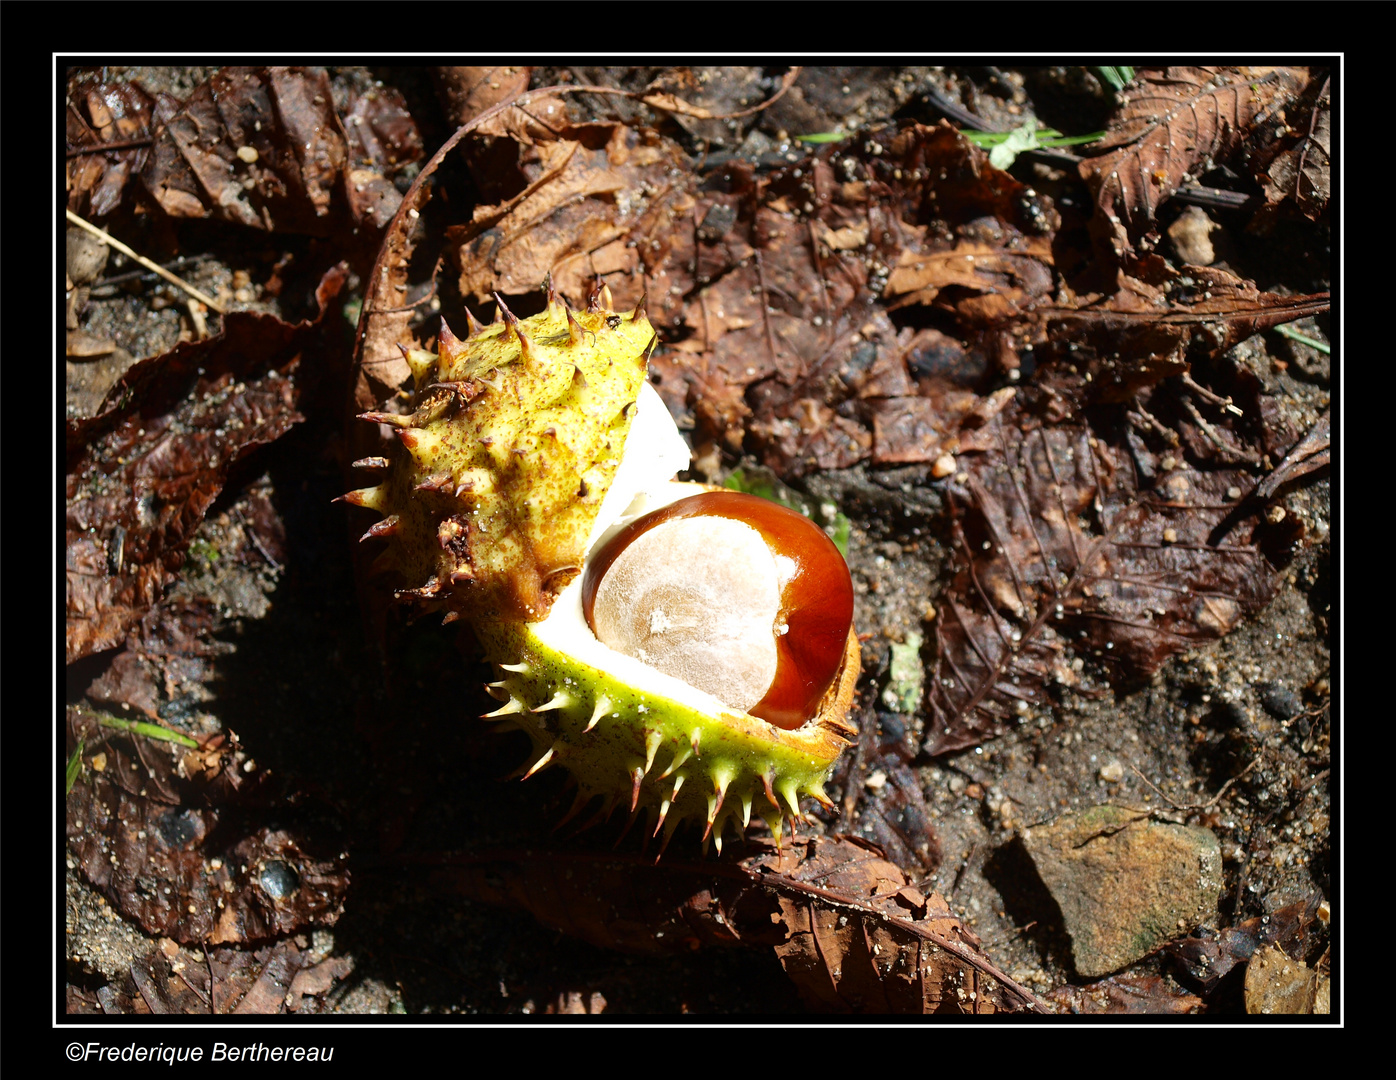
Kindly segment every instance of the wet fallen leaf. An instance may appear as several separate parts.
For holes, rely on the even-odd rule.
[[[535,136],[517,144],[517,159],[513,166],[523,183],[500,203],[476,206],[471,224],[450,229],[447,236],[459,264],[461,293],[483,303],[495,292],[515,296],[537,292],[549,274],[559,292],[580,304],[598,275],[616,275],[613,287],[618,307],[638,301],[640,289],[624,281],[638,263],[637,253],[625,242],[632,229],[647,216],[674,212],[669,206],[684,186],[680,157],[675,145],[652,134],[616,124],[561,126],[551,139]],[[528,112],[539,115],[548,111],[544,103],[532,103]],[[498,168],[499,148],[494,147],[488,162]]]
[[[939,754],[972,745],[1019,722],[1046,697],[1052,682],[1071,685],[1079,681],[1067,648],[1099,662],[1116,678],[1144,678],[1185,644],[1222,636],[1269,601],[1278,585],[1280,571],[1264,550],[1266,524],[1243,498],[1256,487],[1253,475],[1237,464],[1256,458],[1230,413],[1197,396],[1216,421],[1206,421],[1188,391],[1165,384],[1147,399],[1151,415],[1165,412],[1191,453],[1207,467],[1193,467],[1183,455],[1149,451],[1139,439],[1114,441],[1083,425],[1041,425],[1018,406],[996,418],[989,431],[998,444],[962,459],[966,482],[951,489],[962,511],[953,528],[961,565],[936,618],[937,657],[929,682],[926,751]]]
[[[374,88],[351,101],[343,120],[348,153],[344,183],[351,213],[355,220],[368,223],[378,231],[386,226],[401,204],[401,195],[392,180],[406,168],[424,155],[420,134],[400,92],[390,88]]]
[[[527,89],[532,71],[530,67],[502,66],[441,66],[433,69],[433,77],[449,119],[458,126],[463,125],[489,108],[503,101],[513,98]]]
[[[200,739],[196,749],[187,749],[188,738],[152,740],[127,721],[112,720],[83,705],[68,708],[68,743],[81,746],[85,767],[67,796],[67,837],[83,877],[147,932],[180,942],[237,943],[291,933],[309,924],[331,925],[339,915],[348,881],[342,842],[333,827],[300,811],[284,810],[276,826],[263,824],[251,806],[290,795],[224,733]]]
[[[1203,1006],[1202,999],[1181,990],[1164,977],[1153,975],[1117,975],[1083,986],[1063,985],[1047,995],[1048,1002],[1074,1014],[1137,1014],[1150,1015],[1187,1014],[1199,1012]]]
[[[276,1014],[286,1011],[286,999],[294,978],[303,963],[301,955],[293,943],[284,941],[278,943],[264,964],[256,981],[232,1010],[234,1015],[261,1014]]]
[[[1263,187],[1267,204],[1257,215],[1256,226],[1267,227],[1282,207],[1291,206],[1310,220],[1317,220],[1327,209],[1330,197],[1330,164],[1331,112],[1330,80],[1326,73],[1316,72],[1292,116],[1277,118],[1275,139],[1251,155],[1250,164],[1252,173]]]
[[[841,759],[833,779],[844,788],[842,827],[876,843],[897,866],[918,868],[926,874],[938,867],[943,853],[915,770],[911,766],[916,751],[911,742],[907,717],[890,711],[865,709],[858,722],[859,742],[853,753]]]
[[[1323,899],[1316,893],[1306,899],[1283,907],[1268,915],[1255,917],[1219,930],[1203,929],[1196,935],[1168,946],[1166,951],[1172,960],[1178,976],[1209,1001],[1225,988],[1227,976],[1242,969],[1256,951],[1263,946],[1274,946],[1290,956],[1311,959],[1316,941],[1322,941],[1321,926],[1315,922]]]
[[[761,177],[736,166],[720,176],[724,189],[696,194],[691,227],[677,221],[669,233],[652,232],[638,243],[651,296],[659,294],[672,331],[689,335],[653,362],[667,400],[692,410],[700,430],[735,450],[755,451],[763,463],[787,477],[871,459],[876,465],[932,461],[939,457],[975,398],[970,389],[984,375],[986,353],[996,363],[1015,366],[1017,344],[1005,328],[1036,326],[1033,310],[1048,298],[1052,285],[1050,237],[1056,215],[1019,182],[988,165],[986,156],[949,127],[913,126],[867,133]],[[913,304],[950,312],[969,346],[932,330],[897,329],[887,312]]]
[[[231,67],[221,69],[163,121],[139,176],[154,203],[174,219],[214,217],[264,231],[298,232],[327,238],[348,220],[380,229],[394,214],[401,198],[389,180],[396,170],[422,154],[415,124],[396,91],[375,89],[351,102],[343,125],[336,111],[329,79],[324,70],[291,67]]]
[[[156,948],[131,961],[125,977],[115,985],[107,984],[91,995],[77,987],[68,987],[68,1012],[128,1015],[265,1015],[304,1010],[313,997],[322,995],[353,968],[351,962],[337,957],[308,968],[303,967],[307,955],[292,941],[283,941],[256,949],[238,950],[226,947],[199,949],[164,939]]]
[[[338,981],[347,977],[354,969],[354,960],[346,956],[333,956],[309,967],[303,967],[295,973],[290,985],[286,1000],[286,1008],[294,1013],[306,1009],[306,998],[322,997]]]
[[[1042,1010],[1033,996],[991,965],[972,935],[937,894],[924,895],[873,845],[847,837],[798,840],[779,849],[765,842],[752,842],[750,855],[739,863],[652,862],[621,855],[551,852],[484,853],[437,860],[443,881],[471,898],[527,908],[543,923],[605,947],[650,954],[681,953],[707,945],[772,946],[802,996],[813,1009],[842,1012],[977,1013]]]
[[[182,563],[187,545],[234,463],[259,446],[275,440],[299,420],[294,372],[302,349],[309,344],[315,323],[290,324],[268,315],[234,311],[225,320],[222,332],[202,342],[181,344],[168,353],[136,363],[116,384],[95,416],[67,424],[67,661],[119,644],[129,630],[158,601]],[[317,292],[321,313],[345,280],[343,267],[329,271]]]
[[[1139,69],[1133,82],[1121,94],[1121,104],[1105,136],[1095,147],[1100,153],[1081,162],[1081,173],[1096,198],[1095,229],[1119,258],[1150,249],[1159,241],[1155,226],[1157,209],[1186,181],[1220,164],[1244,142],[1253,126],[1272,110],[1281,109],[1296,99],[1308,80],[1307,70],[1299,68],[1168,67]]]
[[[68,85],[66,118],[68,209],[84,217],[101,218],[122,204],[129,179],[139,174],[147,161],[154,132],[179,110],[179,102],[166,93],[154,98],[137,84],[102,81],[89,74],[75,72]]]
[[[1291,448],[1280,463],[1256,488],[1255,496],[1268,500],[1284,486],[1329,465],[1331,436],[1330,423],[1330,411],[1325,410],[1324,414],[1303,438]]]
[[[1069,352],[1066,364],[1090,371],[1089,395],[1075,398],[1077,407],[1089,401],[1128,401],[1141,390],[1187,371],[1191,364],[1212,359],[1254,334],[1329,309],[1330,294],[1282,295],[1260,290],[1254,284],[1219,268],[1190,266],[1176,272],[1158,268],[1159,285],[1151,285],[1137,279],[1123,278],[1122,289],[1099,303],[1083,303],[1072,309],[1042,308],[1046,339],[1037,351],[1043,359]]]
[[[159,604],[144,614],[128,636],[125,648],[87,690],[89,698],[95,702],[136,708],[147,716],[158,719],[165,711],[186,709],[213,696],[205,686],[213,678],[213,658],[233,651],[232,644],[210,640],[215,617],[208,604],[190,600]]]

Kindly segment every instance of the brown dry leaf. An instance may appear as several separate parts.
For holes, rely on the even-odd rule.
[[[665,91],[652,91],[644,95],[641,99],[644,103],[654,108],[698,119],[712,119],[714,114],[704,107],[692,105],[673,94]]]
[[[993,967],[978,947],[978,942],[936,894],[924,895],[874,846],[852,838],[799,839],[779,849],[767,842],[751,841],[743,862],[654,862],[629,856],[557,851],[486,853],[449,860],[442,873],[447,885],[474,899],[524,908],[547,925],[607,948],[661,955],[712,945],[773,946],[804,999],[816,1010],[852,1012],[1011,1012],[1041,1009],[1031,994]]]
[[[910,741],[906,718],[896,713],[866,709],[858,719],[859,743],[853,752],[844,756],[836,767],[835,782],[845,790],[842,821],[877,844],[897,866],[916,867],[928,874],[940,864],[942,853],[920,783],[911,763],[916,752]]]
[[[817,468],[843,468],[869,458],[877,465],[933,461],[948,447],[985,371],[985,359],[1016,367],[1018,350],[1040,329],[1035,309],[1053,296],[1051,238],[1056,216],[1050,205],[1011,177],[988,166],[986,157],[949,126],[875,130],[760,178],[737,165],[717,175],[695,199],[689,219],[637,237],[656,320],[682,341],[653,361],[666,401],[692,410],[700,433],[736,451],[756,452],[763,464],[788,477]],[[964,344],[936,331],[897,331],[886,311],[915,304],[934,306],[957,322]]]
[[[1291,205],[1310,220],[1317,220],[1327,209],[1330,197],[1331,98],[1329,93],[1330,81],[1326,78],[1314,82],[1292,117],[1285,117],[1279,138],[1251,158],[1251,170],[1265,192],[1267,206],[1257,216],[1257,225],[1265,226],[1281,205]]]
[[[641,283],[627,280],[639,264],[635,251],[624,240],[644,217],[660,210],[681,193],[689,173],[676,146],[667,140],[617,124],[588,124],[562,127],[559,133],[545,140],[540,132],[518,146],[515,166],[524,186],[498,204],[477,206],[471,224],[450,229],[447,234],[460,266],[460,292],[483,303],[495,292],[519,296],[537,291],[549,273],[558,291],[580,303],[597,275],[608,275],[618,306],[632,304],[640,297]],[[535,101],[528,106],[529,115],[536,115],[541,105]],[[497,168],[499,151],[496,147],[489,159]]]
[[[931,304],[944,289],[956,286],[971,293],[996,296],[1001,299],[990,309],[979,308],[986,319],[1012,319],[1021,316],[1023,305],[1050,295],[1052,287],[1051,258],[1050,249],[1042,238],[1033,238],[1023,251],[1003,251],[991,245],[972,241],[961,241],[948,250],[933,252],[903,251],[887,282],[883,295],[892,298],[892,310],[912,303]]]
[[[137,84],[101,82],[88,75],[77,75],[71,80],[67,91],[66,138],[69,153],[86,147],[116,144],[119,148],[69,156],[66,167],[68,208],[83,217],[98,218],[109,214],[121,204],[129,178],[140,173],[150,153],[149,143],[153,132],[165,123],[179,108],[178,101],[166,93],[154,98]]]
[[[115,646],[158,600],[180,566],[189,541],[233,464],[257,447],[276,439],[298,421],[294,370],[318,320],[291,325],[269,315],[236,312],[227,316],[220,334],[201,342],[179,344],[171,352],[136,363],[110,392],[96,416],[67,424],[67,662]],[[321,316],[347,275],[339,266],[327,273],[317,292]]]
[[[1165,951],[1175,966],[1179,977],[1210,1001],[1222,987],[1227,976],[1245,965],[1258,948],[1269,944],[1282,949],[1287,955],[1301,959],[1314,959],[1313,953],[1326,939],[1321,924],[1315,924],[1324,898],[1316,893],[1306,899],[1280,908],[1268,915],[1255,917],[1217,931],[1204,928],[1197,935],[1166,946]]]
[[[1267,603],[1279,584],[1277,565],[1284,562],[1255,502],[1244,501],[1256,485],[1251,471],[1234,465],[1259,458],[1230,415],[1194,393],[1165,382],[1143,400],[1152,416],[1165,418],[1187,451],[1152,452],[1139,434],[1114,445],[1086,426],[1043,426],[1019,406],[996,418],[984,453],[960,459],[967,483],[951,490],[962,510],[953,525],[961,567],[941,603],[936,625],[937,659],[930,678],[926,752],[943,753],[975,744],[1022,720],[1029,705],[1045,702],[1050,682],[1074,685],[1081,665],[1071,663],[1065,646],[1105,664],[1112,677],[1145,678],[1185,644],[1222,636]],[[1248,415],[1266,415],[1259,401],[1251,401]],[[1200,408],[1219,414],[1209,423]]]
[[[1066,985],[1059,987],[1047,995],[1047,1000],[1064,1012],[1075,1014],[1143,1014],[1147,1015],[1190,1014],[1201,1011],[1203,1003],[1199,997],[1184,992],[1159,975],[1116,975],[1084,986]]]
[[[530,67],[489,65],[485,66],[442,66],[433,69],[433,78],[447,116],[454,125],[461,126],[491,107],[514,97],[528,89],[532,71]]]
[[[640,98],[646,105],[688,120],[683,126],[700,138],[703,127],[694,125],[692,121],[730,120],[750,115],[768,108],[785,95],[800,76],[801,68],[792,66],[783,75],[779,89],[767,99],[749,107],[741,107],[731,99],[744,97],[756,81],[756,69],[742,68],[726,68],[706,69],[699,73],[690,68],[678,68],[662,73]],[[716,108],[710,108],[693,102],[699,99],[709,100]],[[669,90],[667,86],[675,86],[685,94],[681,98]]]
[[[1093,228],[1119,258],[1134,254],[1136,244],[1146,252],[1157,243],[1156,211],[1188,178],[1195,178],[1226,159],[1246,140],[1252,128],[1273,110],[1286,108],[1301,93],[1309,77],[1305,68],[1172,67],[1140,70],[1135,79],[1122,93],[1121,105],[1104,138],[1095,147],[1104,152],[1082,162],[1079,170],[1095,196],[1096,212]]]
[[[877,848],[851,839],[821,837],[762,857],[751,864],[776,896],[787,939],[775,949],[803,1000],[813,1009],[830,1012],[979,1014],[1041,1010],[1033,996],[993,967],[979,949],[979,939],[961,923],[938,894],[923,895]]]

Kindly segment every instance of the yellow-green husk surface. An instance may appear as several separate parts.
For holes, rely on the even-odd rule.
[[[597,644],[567,646],[575,625],[567,608],[580,603],[573,585],[547,623],[476,626],[487,653],[497,659],[499,679],[488,688],[503,705],[487,716],[524,731],[534,745],[524,776],[558,763],[572,772],[579,789],[573,812],[600,796],[602,812],[608,814],[618,805],[649,812],[654,833],[664,827],[666,840],[681,819],[705,822],[704,840],[713,835],[720,851],[725,826],[734,822],[745,828],[753,814],[765,819],[778,837],[784,816],[798,817],[800,797],[807,795],[831,807],[823,787],[835,760],[857,731],[845,721],[860,667],[857,637],[851,631],[844,665],[815,718],[797,730],[785,731],[648,668]]]
[[[403,597],[478,618],[539,619],[546,615],[553,595],[580,570],[592,528],[622,456],[655,335],[642,309],[621,315],[607,309],[573,312],[554,297],[543,312],[520,322],[511,316],[459,340],[443,325],[437,353],[406,351],[417,384],[411,413],[370,413],[364,418],[394,426],[402,449],[383,484],[350,493],[348,500],[387,515],[369,534],[393,537],[383,565],[414,587]]]

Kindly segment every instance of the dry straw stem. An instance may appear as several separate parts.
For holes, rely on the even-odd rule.
[[[86,221],[68,209],[66,215],[69,222],[93,234],[106,244],[121,252],[172,283],[209,308],[221,315],[226,313],[223,306],[184,280],[138,253],[100,228]]]

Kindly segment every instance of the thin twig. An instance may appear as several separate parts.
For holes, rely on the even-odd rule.
[[[154,140],[152,136],[146,136],[132,139],[114,141],[75,148],[67,148],[66,153],[66,158],[70,159],[74,157],[111,151],[139,148],[152,145]]]
[[[1225,456],[1234,460],[1253,463],[1259,460],[1257,456],[1230,446],[1221,436],[1216,429],[1203,418],[1197,408],[1189,398],[1184,397],[1180,399],[1184,408],[1207,437],[1221,452]]]
[[[1235,405],[1231,397],[1222,397],[1209,389],[1202,386],[1192,379],[1190,373],[1184,372],[1181,376],[1181,380],[1191,390],[1211,403],[1223,408],[1237,416],[1244,416],[1243,410]]]
[[[1132,771],[1172,807],[1176,810],[1185,811],[1199,811],[1211,808],[1218,803],[1230,787],[1250,772],[1261,761],[1261,756],[1257,755],[1241,772],[1227,781],[1223,785],[1211,799],[1204,803],[1179,804],[1175,802],[1147,778],[1143,772],[1136,766],[1131,764]]]
[[[1175,447],[1179,445],[1179,438],[1176,432],[1166,426],[1139,403],[1136,399],[1133,403],[1133,410],[1125,413],[1133,424],[1137,415],[1152,430],[1161,436],[1168,445]]]
[[[780,88],[770,97],[750,108],[730,113],[712,114],[701,108],[690,105],[675,95],[668,95],[674,103],[665,103],[659,95],[666,92],[651,89],[638,91],[592,85],[556,86],[543,89],[567,92],[603,94],[628,97],[657,110],[692,116],[696,118],[715,120],[728,120],[746,117],[769,108],[784,96],[802,71],[802,66],[793,66],[783,76]],[[575,68],[568,68],[576,78],[584,81],[583,74]],[[525,92],[539,97],[539,90]]]
[[[235,508],[235,515],[242,526],[245,534],[257,550],[274,570],[281,570],[282,566],[267,549],[258,535],[257,531],[247,519],[240,508]]]
[[[194,331],[196,340],[204,340],[208,335],[206,322],[198,302],[191,297],[186,302],[187,308]]]
[[[1310,112],[1308,130],[1301,142],[1301,151],[1295,171],[1294,196],[1296,200],[1301,196],[1300,188],[1309,145],[1313,141],[1318,113],[1324,99],[1328,93],[1331,77],[1330,75],[1325,80]]]
[[[219,314],[226,314],[225,308],[190,284],[152,261],[141,255],[102,229],[86,221],[68,209],[66,215],[68,221],[96,236],[106,244],[125,254],[150,270],[158,274]]]
[[[181,964],[181,968],[175,972],[188,989],[195,994],[202,1004],[208,1006],[210,1003],[201,990],[191,983],[184,973],[183,968]]]
[[[150,280],[153,276],[144,269],[134,269],[100,279],[91,283],[90,287],[93,292],[136,280]],[[214,257],[210,253],[191,256],[180,256],[163,265],[168,269],[198,266]]]

